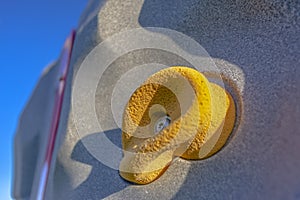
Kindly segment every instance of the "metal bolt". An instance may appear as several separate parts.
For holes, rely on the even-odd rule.
[[[155,131],[154,129],[155,133],[161,132],[160,131],[162,130],[168,126],[169,126],[171,122],[171,118],[168,116],[164,116],[160,118],[159,118],[156,123],[155,126]]]

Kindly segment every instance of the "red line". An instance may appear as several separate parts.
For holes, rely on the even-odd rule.
[[[71,55],[74,41],[75,37],[75,31],[72,31],[70,35],[67,39],[64,45],[64,46],[60,60],[59,82],[57,89],[56,90],[55,99],[55,103],[52,117],[51,126],[48,144],[43,167],[47,165],[45,184],[41,183],[39,183],[44,185],[44,188],[42,188],[42,194],[43,200],[45,197],[45,192],[47,185],[47,180],[48,180],[51,162],[53,155],[54,148],[58,130],[63,100],[64,92],[65,91],[66,79],[69,68]]]

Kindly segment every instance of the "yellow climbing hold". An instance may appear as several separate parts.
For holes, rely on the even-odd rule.
[[[148,80],[134,92],[126,106],[123,117],[122,138],[124,156],[120,165],[120,175],[125,179],[132,182],[140,184],[146,184],[151,182],[158,178],[167,168],[175,157],[180,156],[187,159],[201,159],[210,156],[220,149],[225,143],[233,128],[235,117],[235,110],[234,103],[230,95],[224,89],[217,85],[209,82],[201,73],[191,68],[190,67],[171,67],[160,71],[148,78]]]

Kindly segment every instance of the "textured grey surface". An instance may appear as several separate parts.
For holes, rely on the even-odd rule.
[[[24,199],[35,198],[30,195],[36,193],[38,183],[41,171],[41,167],[43,164],[47,141],[50,127],[50,119],[52,118],[56,86],[54,83],[59,80],[57,76],[58,68],[57,64],[53,63],[46,68],[43,73],[27,104],[20,117],[19,123],[14,140],[14,164],[13,197],[17,199]]]
[[[300,167],[299,98],[299,66],[300,40],[299,1],[263,0],[211,1],[181,0],[148,1],[110,0],[103,2],[92,1],[82,16],[72,56],[71,71],[68,77],[68,81],[60,124],[54,160],[47,189],[47,199],[134,199],[296,199],[300,199]],[[243,103],[241,120],[237,129],[229,144],[216,155],[206,160],[194,161],[177,160],[160,179],[146,186],[135,186],[124,181],[119,177],[118,172],[105,166],[90,155],[82,143],[85,140],[95,140],[98,133],[92,133],[85,138],[79,138],[72,120],[71,100],[72,83],[79,67],[86,55],[98,44],[113,34],[123,30],[140,26],[164,27],[182,32],[199,42],[209,53],[225,76],[234,83]],[[115,61],[107,71],[107,75],[98,84],[96,108],[99,120],[103,120],[106,126],[106,135],[117,144],[120,144],[120,131],[115,124],[108,106],[113,86],[121,73],[128,67],[156,59],[165,64],[185,63],[178,59],[170,59],[170,55],[157,54],[149,51],[131,53]]]

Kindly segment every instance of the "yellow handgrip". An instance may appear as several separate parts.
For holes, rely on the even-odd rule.
[[[217,151],[223,146],[231,131],[234,123],[235,110],[233,101],[230,95],[222,88],[215,84],[211,84],[201,73],[193,69],[185,67],[172,67],[160,71],[153,75],[140,87],[133,93],[124,111],[122,133],[122,140],[124,152],[124,157],[120,165],[120,175],[125,179],[132,182],[140,184],[146,184],[151,182],[160,176],[166,169],[172,161],[174,157],[179,156],[188,159],[200,159],[211,155]],[[170,124],[161,130],[159,128],[170,119]],[[229,116],[230,120],[224,119]],[[224,124],[225,129],[222,129]]]

